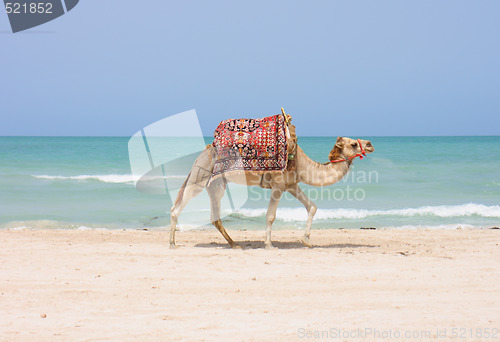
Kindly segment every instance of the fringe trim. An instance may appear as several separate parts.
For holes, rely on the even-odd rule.
[[[285,165],[285,168],[281,170],[259,170],[255,171],[251,170],[238,170],[226,171],[222,173],[220,173],[216,175],[212,174],[212,175],[208,181],[206,186],[208,187],[212,182],[222,177],[224,178],[228,176],[241,175],[239,176],[245,175],[249,173],[255,173],[259,174],[268,173],[283,173],[287,171]]]

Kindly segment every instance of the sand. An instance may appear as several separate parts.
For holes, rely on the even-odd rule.
[[[277,231],[272,235],[278,250],[263,250],[264,231],[229,231],[231,236],[245,246],[244,250],[229,250],[217,231],[178,232],[178,243],[184,246],[174,251],[167,248],[168,233],[147,231],[1,230],[0,235],[0,341],[223,341],[410,340],[432,339],[448,340],[455,336],[468,340],[500,340],[500,230],[331,230],[313,231],[311,239],[316,248],[304,248],[299,242],[301,231]]]

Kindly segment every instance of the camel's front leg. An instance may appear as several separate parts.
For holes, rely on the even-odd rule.
[[[290,193],[300,201],[305,207],[308,213],[308,217],[307,220],[305,233],[304,237],[302,241],[307,247],[312,247],[310,240],[310,235],[312,224],[313,218],[316,212],[317,207],[305,194],[300,188],[298,184],[286,190]]]
[[[266,215],[267,226],[266,228],[266,232],[265,249],[274,249],[271,242],[271,228],[276,216],[276,212],[280,199],[282,195],[283,191],[282,189],[276,188],[272,189],[271,198]]]

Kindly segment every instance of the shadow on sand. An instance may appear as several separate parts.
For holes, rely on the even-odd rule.
[[[351,248],[375,248],[381,246],[375,245],[352,244],[346,243],[348,244],[339,244],[313,245],[313,249],[326,248],[336,249]],[[284,242],[280,241],[274,241],[273,246],[279,249],[310,249],[299,241],[288,241]],[[234,241],[244,249],[264,249],[265,245],[263,241]],[[195,247],[204,248],[232,248],[226,243],[220,243],[213,242],[209,243],[200,243],[195,245]]]

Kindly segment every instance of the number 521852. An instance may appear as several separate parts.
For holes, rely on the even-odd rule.
[[[25,4],[15,3],[5,3],[5,7],[7,14],[52,14],[52,3],[42,3],[44,2],[36,3]]]

